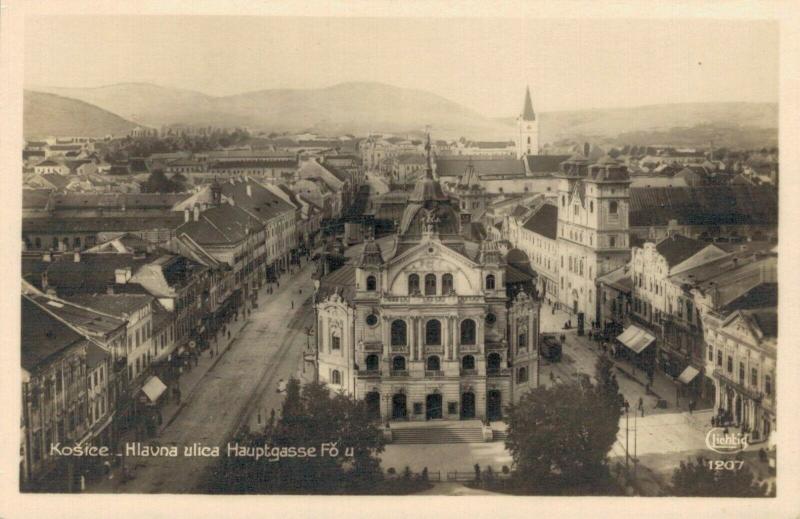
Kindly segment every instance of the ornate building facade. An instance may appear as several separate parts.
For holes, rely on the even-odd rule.
[[[493,241],[473,242],[462,236],[458,204],[453,204],[433,176],[429,161],[425,176],[418,181],[406,207],[396,235],[369,241],[355,250],[349,263],[319,278],[316,296],[319,379],[335,389],[366,400],[373,416],[382,420],[477,419],[501,419],[504,406],[518,399],[524,391],[537,385],[539,305],[533,286],[533,275],[505,262]]]

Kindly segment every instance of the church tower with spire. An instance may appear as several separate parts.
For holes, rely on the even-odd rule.
[[[516,139],[517,159],[521,158],[526,155],[539,155],[539,134],[538,121],[534,112],[529,87],[526,87],[526,94],[523,109],[517,121],[518,125],[518,134]]]

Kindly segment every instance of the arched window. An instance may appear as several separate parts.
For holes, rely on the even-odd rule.
[[[487,291],[488,290],[494,290],[495,288],[495,279],[494,275],[490,274],[486,276],[486,280],[485,282]]]
[[[440,371],[440,360],[438,356],[432,355],[427,358],[426,365],[426,370],[431,371]]]
[[[366,290],[369,291],[375,291],[376,289],[376,285],[377,285],[375,276],[371,275],[367,277],[366,282]]]
[[[501,366],[502,359],[499,353],[494,352],[487,355],[487,370],[499,370]]]
[[[340,343],[340,339],[341,338],[336,335],[332,335],[331,338],[331,350],[336,351],[340,350],[341,345]]]
[[[405,357],[401,356],[395,356],[392,360],[392,370],[397,371],[402,371],[406,369],[406,362]]]
[[[425,277],[425,295],[436,295],[436,278],[435,274],[427,274]]]
[[[75,237],[73,243],[75,248],[80,248],[81,246],[81,238],[79,237]]]
[[[341,384],[341,373],[337,370],[333,370],[331,374],[331,383],[337,385]]]
[[[611,201],[609,207],[609,213],[612,214],[617,214],[618,212],[618,203],[615,201]]]
[[[764,391],[766,395],[771,396],[773,391],[772,384],[772,379],[770,375],[765,375],[764,378]]]
[[[435,319],[430,319],[432,320],[427,321],[425,327],[425,345],[441,345],[441,322]]]
[[[442,276],[442,295],[446,295],[450,294],[453,290],[453,275],[447,273]]]
[[[51,241],[51,246],[54,250],[58,249],[58,239],[57,237],[53,237]]]
[[[526,368],[525,367],[521,367],[518,371],[517,378],[517,382],[520,383],[524,383],[528,381],[528,373]]]
[[[419,276],[416,274],[411,274],[408,278],[408,293],[411,295],[419,292]]]
[[[396,346],[402,346],[407,344],[407,330],[406,321],[397,319],[399,320],[394,320],[391,324],[391,345]]]
[[[476,344],[476,324],[474,320],[470,319],[466,319],[461,322],[460,335],[460,343],[467,345],[472,345]]]
[[[466,370],[470,370],[475,369],[475,360],[474,356],[470,355],[467,355],[462,358],[462,369]]]
[[[529,135],[527,138],[527,144],[531,144],[531,138]]]
[[[379,357],[374,354],[370,354],[365,358],[366,369],[370,371],[375,371],[379,369]]]
[[[34,241],[35,245],[35,246],[37,249],[41,249],[42,244],[41,239],[40,237],[36,237]]]

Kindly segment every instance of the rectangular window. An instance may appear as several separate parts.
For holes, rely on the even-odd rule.
[[[457,414],[458,412],[458,402],[448,402],[448,414]]]
[[[731,356],[728,356],[727,361],[727,371],[728,373],[732,373],[733,371],[733,360]]]
[[[740,362],[739,367],[739,380],[740,384],[744,384],[745,382],[745,367],[743,362]]]
[[[331,349],[334,350],[339,350],[340,348],[340,338],[337,336],[332,336],[331,339]]]
[[[751,371],[751,385],[755,387],[759,386],[758,385],[758,372],[756,368],[752,368]]]
[[[422,403],[414,403],[413,406],[413,410],[415,415],[419,415],[423,414],[423,407]]]
[[[714,359],[713,350],[713,346],[709,345],[708,348],[708,359],[709,361],[713,361]]]

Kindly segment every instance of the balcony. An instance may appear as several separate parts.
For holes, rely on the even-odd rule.
[[[478,370],[476,369],[461,369],[461,376],[477,376],[478,374]]]
[[[383,344],[380,342],[364,342],[363,347],[365,352],[382,352],[383,348]]]
[[[425,377],[428,378],[435,378],[444,377],[445,375],[444,371],[440,370],[426,370],[425,373]]]
[[[510,368],[488,368],[487,371],[487,376],[491,377],[495,377],[510,376]]]
[[[409,351],[409,345],[391,345],[390,348],[391,352],[396,353],[408,353]]]
[[[483,296],[469,296],[447,295],[412,295],[410,296],[385,296],[383,299],[384,302],[389,304],[416,305],[428,305],[432,304],[443,305],[459,305],[480,303],[484,302]]]
[[[357,375],[358,378],[375,378],[380,377],[382,373],[381,370],[358,370]]]
[[[479,351],[479,348],[477,344],[463,344],[459,345],[459,351],[462,353],[475,353]]]
[[[409,375],[409,371],[407,370],[391,370],[390,372],[390,376],[393,377],[408,377]]]
[[[713,372],[714,376],[723,381],[727,385],[733,387],[735,391],[756,401],[759,402],[764,398],[764,394],[758,390],[737,381],[732,374],[727,373],[722,367],[716,367]]]
[[[444,346],[442,345],[425,345],[424,350],[426,354],[443,354],[444,352]]]

